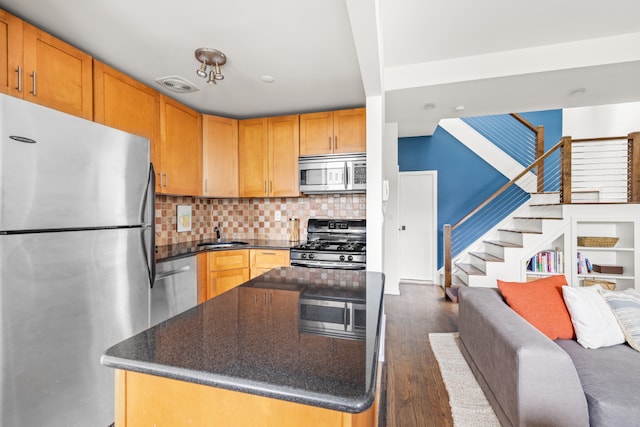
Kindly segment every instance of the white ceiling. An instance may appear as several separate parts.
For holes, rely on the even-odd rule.
[[[386,122],[398,122],[400,136],[430,135],[441,118],[513,112],[636,101],[640,99],[640,2],[625,0],[540,0],[526,3],[509,0],[320,0],[183,0],[175,4],[160,0],[0,0],[0,6],[147,84],[202,112],[240,118],[363,106],[366,96],[385,92]],[[197,47],[217,48],[229,57],[222,71],[226,78],[217,85],[208,85],[194,73],[198,65],[193,54]],[[156,78],[177,74],[201,88],[192,94],[175,94],[153,83]],[[587,89],[582,96],[569,96],[577,88]],[[264,75],[274,76],[274,83],[265,83],[260,79]],[[371,50],[377,50],[379,61],[371,60]],[[464,105],[464,111],[454,114],[453,107]],[[431,111],[423,108],[428,102],[436,105]],[[374,9],[379,2],[379,23]],[[379,74],[379,80],[366,77]]]

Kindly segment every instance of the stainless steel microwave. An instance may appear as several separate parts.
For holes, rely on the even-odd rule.
[[[349,193],[366,192],[366,153],[360,154],[316,156],[299,157],[299,174],[300,192],[308,194],[327,193]]]

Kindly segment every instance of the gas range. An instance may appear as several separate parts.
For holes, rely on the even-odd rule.
[[[307,236],[307,241],[291,249],[290,261],[292,266],[314,267],[334,269],[341,269],[362,270],[366,268],[366,219],[351,220],[313,219],[308,219]]]

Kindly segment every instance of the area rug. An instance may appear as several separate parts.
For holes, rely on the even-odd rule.
[[[437,361],[448,393],[454,426],[461,427],[499,427],[500,423],[485,396],[460,350],[458,333],[429,333],[429,340]]]

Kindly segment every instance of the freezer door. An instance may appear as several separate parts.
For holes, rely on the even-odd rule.
[[[106,427],[114,422],[114,370],[100,365],[100,357],[107,348],[148,327],[150,297],[149,274],[143,247],[151,229],[130,229],[99,230],[18,235],[0,235],[0,316],[1,324],[0,349],[0,425],[4,427],[47,426],[95,426]]]
[[[149,222],[145,215],[144,203],[149,173],[149,140],[5,95],[0,96],[0,231],[75,228],[133,225]]]

